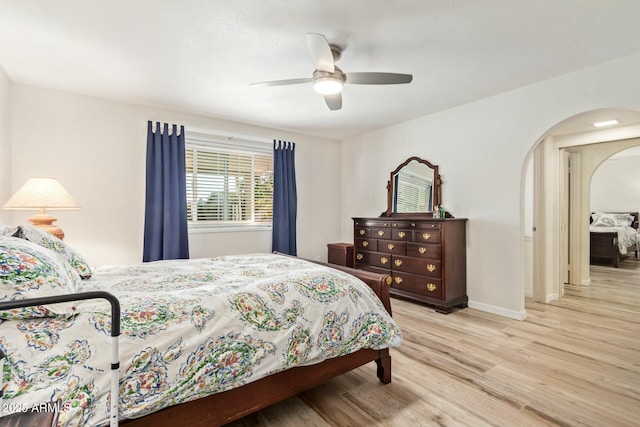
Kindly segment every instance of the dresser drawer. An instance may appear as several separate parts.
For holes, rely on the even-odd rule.
[[[357,250],[361,250],[374,252],[378,250],[378,240],[376,239],[364,239],[356,238],[355,241],[355,246]]]
[[[364,238],[371,237],[371,229],[367,227],[356,227],[355,230],[355,234],[356,238]]]
[[[357,227],[366,227],[370,228],[374,227],[378,227],[378,228],[382,227],[386,228],[391,227],[391,222],[389,221],[383,221],[376,219],[364,219],[360,218],[362,219],[355,220],[354,225]]]
[[[391,239],[391,229],[386,227],[355,227],[355,238],[372,238]]]
[[[374,252],[356,251],[356,267],[359,268],[362,266],[368,265],[382,268],[387,269],[391,268],[392,255],[378,252]]]
[[[378,251],[393,254],[406,255],[406,243],[392,240],[378,240]]]
[[[392,287],[398,289],[416,293],[439,299],[443,299],[443,293],[440,279],[437,279],[425,276],[414,275],[396,271],[392,271]]]
[[[400,221],[395,221],[391,222],[391,227],[399,229],[440,229],[444,226],[440,221],[436,220],[416,220],[418,221],[410,220],[404,220]]]
[[[440,230],[414,230],[413,235],[413,241],[421,243],[441,243],[441,237]]]
[[[441,245],[437,244],[425,244],[407,243],[407,256],[412,257],[426,258],[441,259]]]
[[[371,233],[370,237],[381,239],[391,239],[391,229],[389,228],[377,227],[372,227],[371,229]]]
[[[391,235],[393,240],[404,241],[411,241],[413,237],[413,233],[411,230],[403,229],[392,229],[391,231]]]
[[[419,222],[415,224],[415,228],[418,229],[434,229],[438,230],[442,228],[443,226],[444,225],[440,222],[434,221],[426,221],[422,222]]]
[[[439,278],[441,277],[441,264],[440,260],[404,257],[403,256],[393,255],[392,265],[393,271],[399,271],[413,274],[426,275]]]

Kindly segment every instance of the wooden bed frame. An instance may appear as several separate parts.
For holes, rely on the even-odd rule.
[[[351,354],[326,360],[317,364],[292,368],[264,378],[237,388],[167,408],[140,418],[121,421],[120,424],[130,427],[151,425],[156,426],[219,426],[238,419],[314,387],[330,379],[373,361],[377,363],[377,375],[381,382],[386,384],[391,382],[391,358],[388,349],[377,350],[363,349]],[[354,275],[367,283],[379,297],[387,311],[391,314],[391,308],[389,294],[390,276],[351,268],[316,262]]]
[[[592,264],[597,263],[601,263],[612,264],[613,267],[618,268],[621,260],[623,256],[619,253],[618,244],[618,232],[590,232],[590,261]],[[606,212],[609,213],[628,213],[634,217],[634,222],[630,225],[638,230],[639,224],[639,212]],[[627,251],[635,252],[635,256],[638,257],[638,244],[627,247]]]

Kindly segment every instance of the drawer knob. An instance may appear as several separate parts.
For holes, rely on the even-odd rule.
[[[436,270],[436,266],[433,264],[428,264],[426,267],[429,272],[432,272]]]
[[[359,234],[362,235],[363,235],[367,232],[363,229],[361,229],[360,231],[359,229]]]
[[[427,283],[426,288],[427,286],[428,291],[432,292],[438,287],[435,284],[431,283]]]
[[[385,281],[387,285],[391,285],[392,284],[392,280],[391,276],[387,276],[385,280]]]
[[[426,252],[426,248],[424,247],[419,247],[418,250],[420,254],[424,254]]]
[[[417,225],[415,223],[411,223],[411,226],[414,227]]]
[[[396,276],[394,279],[396,284],[401,284],[403,282],[403,278],[401,277]]]
[[[363,241],[362,243],[363,247],[367,247],[369,243],[367,242],[369,241]]]
[[[356,257],[358,260],[362,260],[363,258],[363,254],[358,253],[356,256]]]
[[[388,258],[384,257],[380,257],[382,258],[380,260],[383,265],[384,265],[389,261]]]
[[[429,233],[423,233],[423,235],[422,236],[424,240],[429,240],[429,239],[431,236],[431,234]]]
[[[387,246],[389,250],[393,250],[395,246],[393,245],[395,244],[391,244],[391,243],[387,245]]]
[[[400,266],[404,263],[403,262],[401,259],[398,259],[394,261],[394,264],[399,267]]]
[[[406,233],[404,232],[399,232],[398,235],[402,240],[406,235]]]
[[[378,235],[380,236],[384,236],[385,232],[381,230],[379,232],[378,230]]]

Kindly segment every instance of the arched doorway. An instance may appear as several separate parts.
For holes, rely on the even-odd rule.
[[[527,155],[523,164],[521,191],[521,228],[525,295],[539,302],[549,302],[562,297],[564,280],[569,280],[580,285],[589,285],[588,235],[589,185],[591,176],[598,163],[617,151],[640,144],[640,112],[615,109],[602,109],[583,113],[569,118],[555,125],[536,142]],[[619,124],[606,128],[596,128],[592,124],[611,118],[618,118]],[[599,155],[588,154],[591,150],[599,150]],[[604,156],[598,161],[598,156]]]

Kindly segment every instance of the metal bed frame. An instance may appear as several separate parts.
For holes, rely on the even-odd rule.
[[[118,427],[119,378],[119,347],[120,325],[120,305],[118,299],[113,295],[104,291],[91,291],[78,293],[47,297],[34,298],[19,300],[0,302],[0,310],[6,310],[16,308],[20,308],[92,299],[105,299],[111,304],[111,335],[112,339],[111,384],[110,419],[110,427]]]

